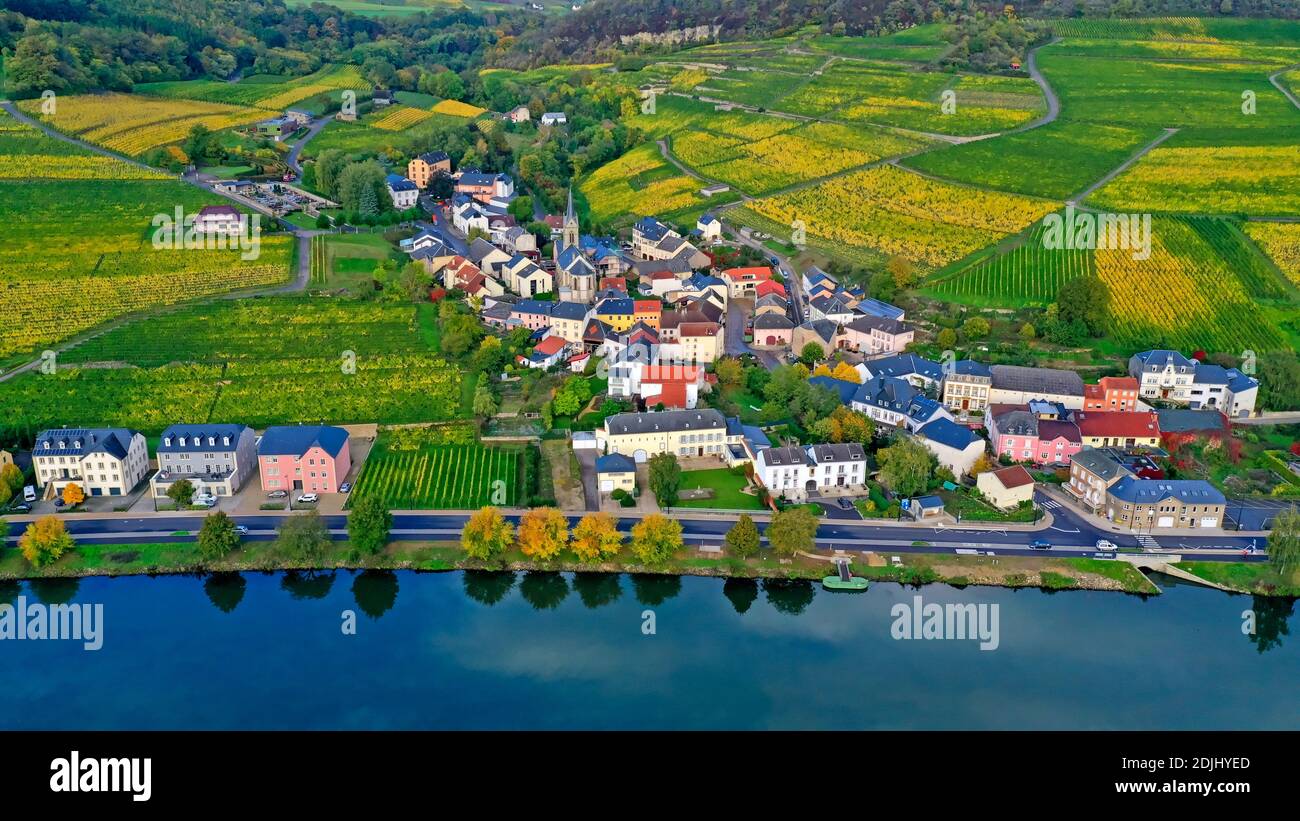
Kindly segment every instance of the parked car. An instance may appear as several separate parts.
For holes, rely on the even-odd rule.
[[[276,490],[267,494],[267,498],[274,499],[279,499],[288,497],[288,492],[285,490]]]
[[[1098,550],[1109,551],[1113,551],[1117,550],[1117,546],[1111,541],[1104,539],[1099,539],[1096,543],[1096,547]]]
[[[318,502],[318,496],[316,493],[302,494],[297,500],[299,503],[312,504]]]
[[[9,513],[30,513],[32,509],[31,505],[25,502],[12,505],[9,509]]]
[[[348,493],[352,488],[351,483],[346,482],[339,486],[339,493]]]
[[[217,499],[215,496],[208,494],[201,494],[193,497],[191,502],[194,504],[211,508],[217,504]]]
[[[1042,540],[1034,540],[1029,545],[1030,549],[1041,550],[1048,550],[1052,548],[1052,543]]]
[[[28,485],[23,488],[23,498],[25,502],[35,502],[37,498],[35,487],[31,485]]]
[[[838,499],[838,506],[843,510],[852,510],[853,506],[851,502],[846,497],[842,497]]]

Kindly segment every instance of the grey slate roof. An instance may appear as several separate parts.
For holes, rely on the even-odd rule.
[[[62,428],[42,431],[36,438],[32,454],[37,457],[50,456],[72,456],[77,457],[97,453],[105,453],[119,459],[126,458],[135,431],[124,428]]]
[[[1009,390],[1040,394],[1054,394],[1082,396],[1084,392],[1082,379],[1078,373],[1064,370],[1006,365],[995,365],[990,368],[992,375],[992,384],[995,389]]]
[[[1098,450],[1091,448],[1086,448],[1071,457],[1072,463],[1077,463],[1090,472],[1107,481],[1127,475],[1131,473],[1128,469]]]
[[[726,429],[727,423],[722,413],[712,407],[703,409],[637,413],[624,413],[611,416],[606,419],[606,428],[610,435],[621,435],[676,431],[707,430]]]
[[[1123,478],[1110,487],[1108,493],[1121,501],[1137,504],[1154,504],[1169,498],[1176,498],[1186,504],[1207,505],[1226,504],[1225,496],[1210,483],[1200,480],[1141,479],[1130,475]]]

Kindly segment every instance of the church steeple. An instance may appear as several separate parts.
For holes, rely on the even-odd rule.
[[[556,247],[556,256],[567,248],[580,246],[580,228],[574,207],[571,185],[568,191],[567,206],[560,240]]]

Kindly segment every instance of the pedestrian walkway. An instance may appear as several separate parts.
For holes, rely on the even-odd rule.
[[[1147,535],[1137,535],[1135,538],[1142,547],[1149,549],[1159,549],[1160,546],[1158,541],[1154,537]]]
[[[1048,509],[1054,509],[1061,508],[1062,504],[1054,500],[1048,499],[1044,499],[1041,503],[1041,507]]]

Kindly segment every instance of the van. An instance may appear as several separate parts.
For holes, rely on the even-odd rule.
[[[23,488],[23,497],[25,502],[35,502],[37,498],[35,487],[31,485],[28,485]]]

